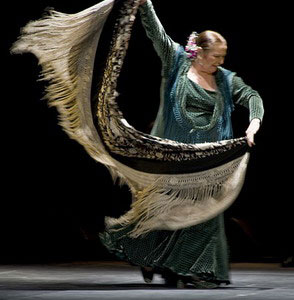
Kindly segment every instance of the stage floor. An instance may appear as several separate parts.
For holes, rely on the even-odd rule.
[[[156,275],[152,284],[145,284],[138,268],[119,262],[78,262],[74,263],[41,265],[0,265],[0,300],[24,299],[29,300],[40,299],[56,300],[121,299],[134,299],[138,300],[151,299],[194,299],[215,299],[219,300],[226,299],[277,300],[288,299],[294,300],[294,268],[282,268],[277,264],[232,264],[231,276],[232,284],[228,286],[224,286],[211,290],[197,290],[190,287],[182,289],[165,288],[161,277]]]

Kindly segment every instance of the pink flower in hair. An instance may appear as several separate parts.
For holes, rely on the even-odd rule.
[[[197,39],[198,33],[194,31],[193,31],[191,35],[189,36],[187,44],[185,47],[185,50],[187,54],[188,58],[193,59],[195,59],[197,57],[197,53],[198,47],[196,41],[196,37]]]

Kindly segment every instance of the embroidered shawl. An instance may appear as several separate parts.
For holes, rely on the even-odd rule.
[[[187,144],[157,137],[138,131],[125,120],[116,102],[118,96],[117,83],[126,53],[140,0],[106,0],[75,14],[67,14],[51,10],[39,20],[30,22],[22,29],[21,35],[12,48],[12,53],[31,52],[37,57],[42,68],[42,79],[48,82],[45,96],[50,106],[55,106],[59,112],[60,124],[69,137],[80,143],[93,159],[105,165],[111,173],[114,179],[119,178],[121,182],[128,185],[133,196],[133,202],[130,210],[118,219],[106,219],[107,226],[137,224],[130,235],[135,237],[152,230],[162,229],[173,230],[197,224],[209,219],[224,211],[236,198],[242,186],[249,157],[245,138],[230,139],[211,143]],[[98,89],[96,97],[91,96],[92,86]],[[95,77],[98,82],[91,84]]]

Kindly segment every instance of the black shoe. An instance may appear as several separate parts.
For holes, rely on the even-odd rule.
[[[184,280],[180,278],[179,278],[176,283],[177,290],[178,289],[184,289],[186,287],[186,283],[185,280]]]
[[[162,276],[165,282],[165,285],[169,287],[175,288],[182,289],[186,287],[186,278],[175,273],[169,271],[165,271],[167,272],[162,273]]]
[[[177,278],[176,274],[173,273],[169,271],[163,271],[161,275],[164,280],[166,286],[171,287],[176,287],[177,285]]]
[[[214,289],[219,287],[219,284],[218,283],[210,282],[211,281],[196,280],[192,279],[190,283],[192,284],[194,288],[199,289]]]
[[[153,279],[154,274],[153,270],[151,271],[146,270],[146,268],[142,267],[141,266],[141,271],[143,278],[146,283],[151,283]]]

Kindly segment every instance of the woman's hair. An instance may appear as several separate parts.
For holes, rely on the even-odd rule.
[[[211,46],[217,43],[222,43],[226,44],[226,40],[225,39],[222,35],[217,32],[209,30],[207,30],[202,32],[196,37],[196,41],[197,46],[202,48],[203,50],[207,50],[211,48]]]
[[[222,43],[226,44],[227,43],[224,37],[220,34],[214,31],[209,30],[205,30],[207,31],[204,31],[199,34],[196,31],[192,32],[188,39],[187,46],[186,44],[185,51],[187,52],[187,56],[191,59],[195,59],[197,56],[197,51],[199,47],[203,49],[203,50],[207,50],[211,48],[211,46],[217,43]]]

